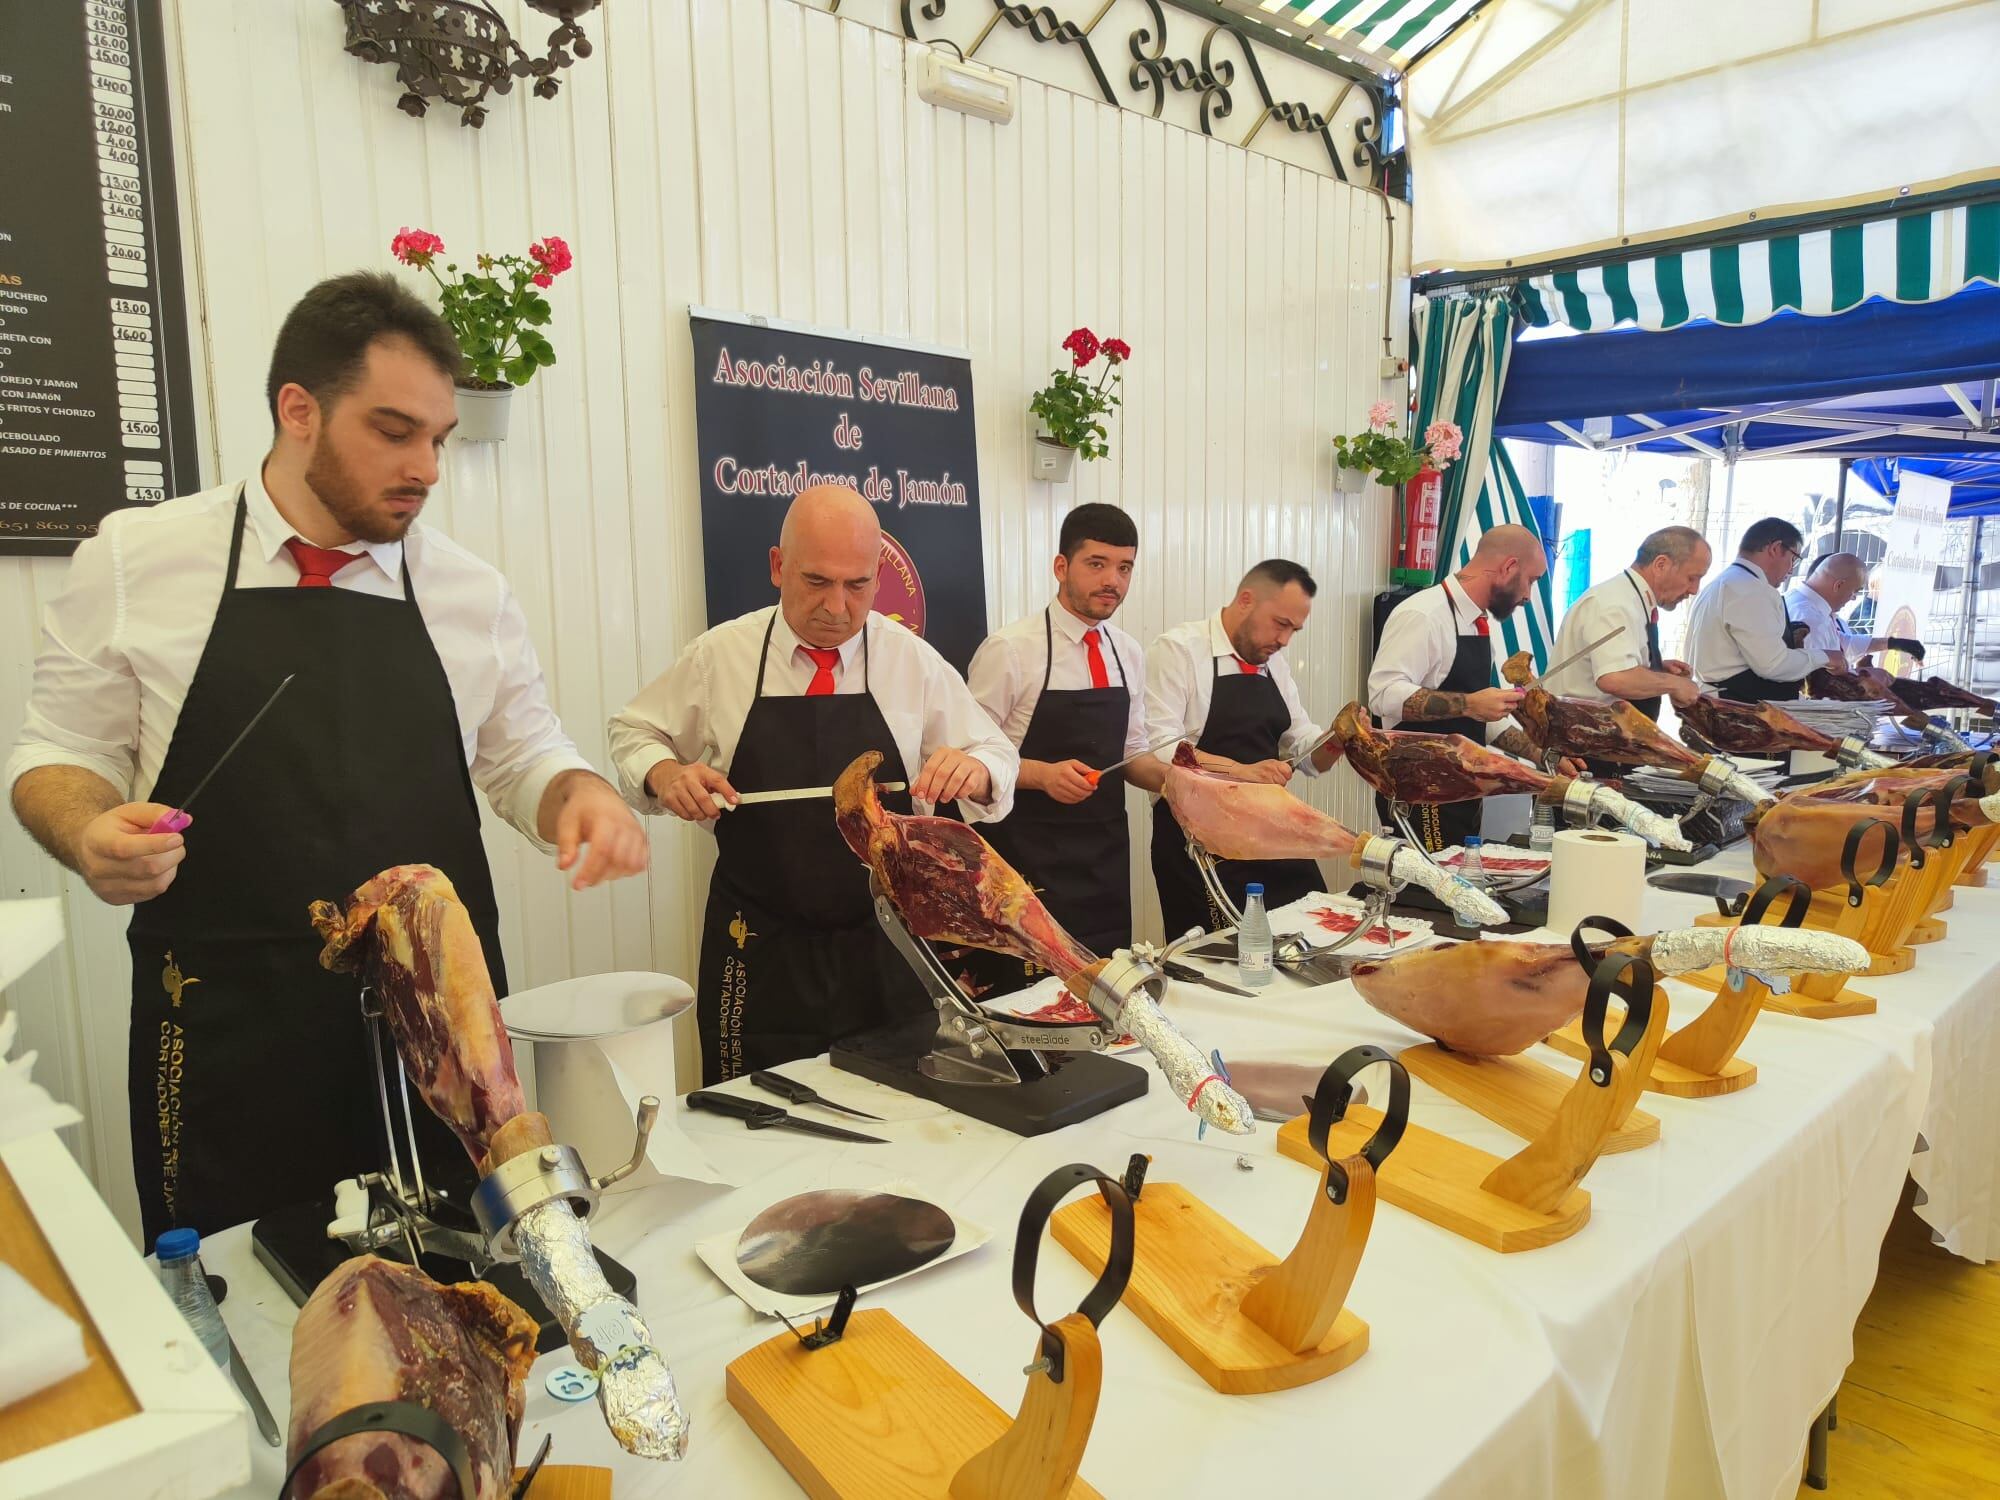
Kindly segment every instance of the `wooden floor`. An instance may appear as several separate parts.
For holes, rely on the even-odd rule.
[[[1855,1330],[1855,1358],[1838,1395],[1838,1428],[1830,1435],[1828,1500],[1991,1500],[2000,1494],[2000,1262],[1977,1267],[1951,1256],[1930,1241],[1930,1231],[1909,1208],[1907,1195],[1885,1240],[1877,1283]],[[1801,1486],[1800,1497],[1823,1495]]]

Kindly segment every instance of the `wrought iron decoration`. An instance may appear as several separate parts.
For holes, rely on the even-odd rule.
[[[504,20],[486,0],[336,0],[347,17],[345,51],[369,63],[393,64],[405,91],[397,106],[414,117],[422,117],[433,99],[458,107],[462,126],[483,126],[488,93],[507,95],[516,79],[533,78],[532,92],[539,98],[553,99],[561,88],[557,72],[594,50],[577,19],[596,9],[602,0],[524,0],[531,8],[558,21],[542,57],[532,57],[518,44]]]

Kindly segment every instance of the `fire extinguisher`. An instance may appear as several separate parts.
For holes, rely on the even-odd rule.
[[[1398,557],[1398,569],[1427,577],[1435,570],[1441,507],[1441,472],[1427,469],[1418,473],[1404,486],[1402,542]]]

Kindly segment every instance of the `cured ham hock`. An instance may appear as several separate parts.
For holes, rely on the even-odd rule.
[[[1148,1050],[1176,1095],[1207,1122],[1238,1135],[1254,1131],[1254,1118],[1248,1104],[1222,1081],[1211,1060],[1181,1033],[1142,989],[1115,1006],[1095,980],[1106,963],[1074,940],[1033,893],[1026,881],[969,826],[947,818],[897,814],[882,806],[873,775],[883,756],[870,750],[851,763],[834,782],[834,808],[838,829],[913,933],[927,941],[973,946],[1029,959],[1060,977],[1069,993],[1110,1026],[1135,1038]]]
[[[1511,1056],[1566,1024],[1583,1010],[1590,977],[1567,944],[1498,939],[1434,947],[1382,960],[1357,962],[1350,972],[1357,989],[1371,1006],[1453,1051],[1475,1056]],[[1748,927],[1740,929],[1694,928],[1591,944],[1593,959],[1612,952],[1643,955],[1661,976],[1701,970],[1721,961],[1727,944],[1731,962],[1782,991],[1793,974],[1808,972],[1858,972],[1867,967],[1870,955],[1853,940],[1807,929]]]
[[[1757,756],[1775,756],[1794,750],[1814,752],[1831,757],[1841,752],[1842,742],[1808,726],[1778,705],[1770,702],[1745,703],[1704,694],[1689,706],[1678,710],[1682,724],[1702,740],[1727,753]],[[1894,764],[1890,758],[1864,750],[1859,757],[1862,766],[1880,767]]]
[[[1358,866],[1361,850],[1374,835],[1358,835],[1279,785],[1241,780],[1202,768],[1191,745],[1183,741],[1177,748],[1165,780],[1164,795],[1183,831],[1212,855],[1226,860],[1333,859],[1345,856]],[[1489,895],[1424,858],[1420,852],[1398,842],[1388,870],[1393,878],[1421,886],[1447,905],[1458,921],[1470,925],[1497,925],[1508,920],[1505,911]]]
[[[536,1323],[514,1303],[484,1282],[444,1286],[411,1266],[365,1255],[344,1262],[322,1281],[299,1312],[291,1348],[288,1463],[328,1421],[352,1410],[382,1402],[406,1402],[425,1407],[443,1419],[465,1442],[475,1493],[469,1500],[504,1500],[511,1492],[514,1457],[525,1405],[525,1383],[535,1356]],[[458,1484],[445,1460],[428,1443],[401,1433],[378,1430],[337,1439],[305,1460],[288,1494],[300,1500],[461,1500]]]
[[[453,1129],[482,1173],[554,1142],[546,1117],[526,1110],[509,1040],[471,918],[445,875],[427,864],[387,869],[357,889],[342,907],[326,900],[312,903],[311,917],[325,944],[319,960],[326,969],[357,972],[377,995],[407,1073],[433,1111]],[[608,1426],[626,1450],[642,1457],[676,1459],[684,1455],[688,1426],[669,1370],[637,1309],[610,1289],[591,1250],[587,1229],[567,1200],[554,1200],[521,1214],[513,1227],[523,1272],[565,1331],[578,1362],[599,1376],[598,1400]]]
[[[1512,793],[1526,793],[1545,803],[1561,806],[1574,778],[1553,776],[1458,734],[1433,734],[1379,729],[1361,703],[1349,703],[1335,719],[1332,741],[1363,780],[1388,800],[1412,804],[1453,803]],[[1692,847],[1675,821],[1640,805],[1608,787],[1591,786],[1591,811],[1616,821],[1648,841],[1684,852]]]
[[[1912,793],[1935,793],[1962,772],[1948,767],[1896,767],[1851,773],[1795,790],[1761,811],[1752,828],[1753,856],[1760,875],[1787,874],[1816,889],[1831,889],[1846,883],[1840,860],[1846,838],[1856,824],[1872,817],[1901,829],[1904,802]],[[2000,795],[1963,795],[1951,802],[1950,814],[1953,827],[1964,830],[2000,821]],[[1918,838],[1931,838],[1937,811],[1929,801],[1920,805],[1913,821]],[[1871,839],[1858,860],[1863,877],[1871,873],[1881,847]],[[1908,846],[1899,849],[1899,863],[1909,861]]]

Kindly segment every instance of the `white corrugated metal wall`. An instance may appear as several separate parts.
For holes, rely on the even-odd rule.
[[[290,301],[322,275],[387,262],[387,239],[402,224],[436,229],[459,256],[563,233],[578,264],[553,290],[560,362],[519,399],[508,443],[456,450],[425,518],[505,569],[524,605],[562,716],[586,754],[602,763],[605,717],[704,625],[687,306],[739,309],[869,335],[966,347],[974,354],[988,598],[996,624],[1044,603],[1060,515],[1074,503],[1106,499],[1136,514],[1144,546],[1123,622],[1142,639],[1214,607],[1247,564],[1272,553],[1305,560],[1323,582],[1313,623],[1292,649],[1309,705],[1322,718],[1358,692],[1368,601],[1386,576],[1390,501],[1338,493],[1327,443],[1379,398],[1385,276],[1400,277],[1408,255],[1401,212],[1391,268],[1379,196],[1025,79],[1016,120],[1001,128],[921,104],[905,80],[915,51],[898,38],[787,0],[669,0],[608,6],[593,19],[596,56],[572,68],[554,105],[513,93],[475,133],[442,110],[417,123],[396,112],[393,76],[341,53],[341,11],[322,0],[176,0],[176,104],[183,112],[180,181],[208,402],[208,482],[247,471],[269,439],[261,387],[271,336]],[[42,1056],[39,1076],[88,1112],[84,1157],[117,1205],[129,1209],[123,1070],[127,981],[122,919],[58,873],[8,818],[0,832],[0,893],[66,894],[72,941],[10,996]],[[658,822],[651,876],[578,897],[509,829],[489,829],[510,972],[522,986],[618,967],[691,972],[710,845],[699,835]],[[1111,456],[1060,488],[1029,480],[1026,401],[1075,323],[1124,336],[1136,349]],[[62,562],[0,558],[0,727],[19,724],[42,601],[60,582]],[[1347,817],[1362,816],[1358,784],[1343,770],[1313,795]]]

